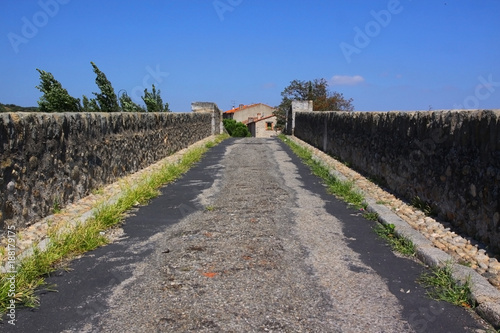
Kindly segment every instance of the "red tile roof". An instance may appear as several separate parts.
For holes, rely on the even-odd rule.
[[[234,113],[238,111],[244,110],[250,108],[260,105],[264,105],[269,107],[272,108],[272,107],[263,103],[255,103],[257,104],[245,105],[241,107],[242,108],[238,107],[234,108],[230,110],[223,112],[226,113]]]

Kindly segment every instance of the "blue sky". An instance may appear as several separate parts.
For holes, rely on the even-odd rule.
[[[89,96],[97,90],[90,61],[94,61],[112,83],[116,92],[124,90],[139,102],[143,90],[155,84],[173,111],[189,111],[192,101],[213,101],[225,110],[239,104],[264,103],[274,106],[280,103],[282,90],[294,79],[305,80],[324,78],[330,82],[330,88],[352,98],[356,110],[416,110],[466,108],[500,108],[500,0],[307,0],[105,0],[0,0],[0,102],[34,107],[41,94],[35,87],[39,82],[38,68],[51,72],[74,97]]]

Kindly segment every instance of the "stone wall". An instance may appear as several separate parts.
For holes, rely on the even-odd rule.
[[[437,210],[439,217],[450,222],[461,231],[490,246],[493,251],[500,252],[500,110],[494,111],[445,111],[423,112],[302,112],[296,114],[294,134],[299,138],[348,163],[354,168],[373,178],[394,192],[411,202],[417,197],[429,204]]]
[[[212,114],[211,127],[212,125],[212,132],[215,134],[222,134],[223,132],[222,116],[222,112],[215,103],[211,102],[192,102],[191,105],[192,112],[199,113],[208,113]]]
[[[0,222],[2,231],[8,223],[23,227],[51,213],[55,205],[64,205],[89,194],[91,190],[112,182],[120,177],[145,167],[193,143],[213,134],[213,114],[208,113],[35,113],[2,113],[0,117]],[[220,113],[216,113],[217,123],[220,122]]]

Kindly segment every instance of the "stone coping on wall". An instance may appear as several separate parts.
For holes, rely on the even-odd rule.
[[[164,112],[150,113],[146,112],[78,113],[8,113],[0,114],[0,228],[0,234],[10,227],[21,228],[36,222],[59,208],[86,196],[94,190],[141,169],[195,142],[218,132],[218,126],[220,113],[178,113]]]

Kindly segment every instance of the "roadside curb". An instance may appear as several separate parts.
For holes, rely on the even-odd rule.
[[[475,310],[483,318],[495,327],[500,327],[500,292],[494,287],[482,276],[474,270],[470,268],[456,263],[455,259],[445,252],[433,246],[432,242],[410,226],[407,222],[402,219],[385,206],[376,203],[374,199],[366,197],[369,211],[377,213],[379,222],[386,225],[393,224],[397,235],[410,239],[415,246],[416,254],[417,258],[427,265],[433,267],[442,267],[448,262],[452,262],[456,264],[452,266],[452,276],[458,283],[463,283],[470,278],[472,298],[478,305]]]
[[[365,192],[360,190],[364,197],[367,204],[367,210],[371,212],[377,213],[379,222],[385,225],[393,224],[397,235],[410,239],[415,246],[416,257],[425,264],[431,267],[443,267],[447,262],[455,263],[452,266],[452,277],[459,283],[463,283],[468,279],[470,279],[472,299],[479,305],[474,309],[480,316],[496,328],[500,328],[500,291],[490,284],[488,280],[471,268],[458,264],[454,258],[445,252],[435,247],[432,242],[384,205],[378,203]],[[328,169],[331,175],[342,181],[350,181],[345,175],[334,169],[326,160],[329,156],[313,147],[301,140],[295,137],[286,137],[294,142],[310,150],[312,154],[312,158]]]

